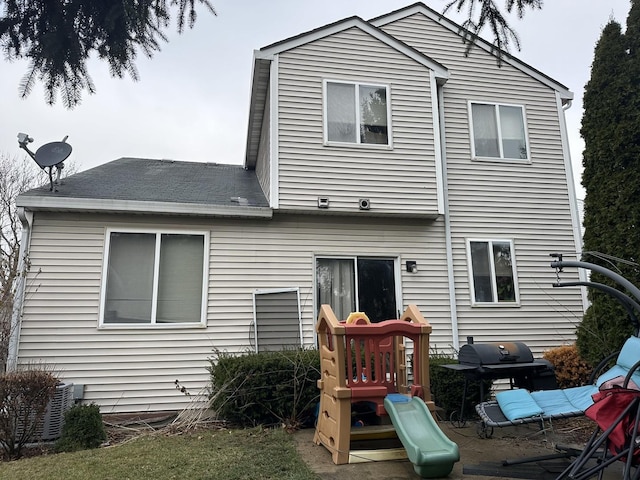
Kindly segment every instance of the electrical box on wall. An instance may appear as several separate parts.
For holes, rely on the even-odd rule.
[[[362,210],[369,210],[371,205],[370,200],[367,198],[363,198],[359,199],[359,209]]]

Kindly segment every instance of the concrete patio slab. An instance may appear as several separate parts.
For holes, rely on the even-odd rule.
[[[496,429],[491,438],[481,438],[476,434],[476,422],[469,422],[464,428],[455,428],[448,422],[439,422],[440,427],[446,435],[458,445],[461,458],[447,478],[454,480],[462,479],[481,480],[512,478],[544,480],[555,479],[571,461],[566,459],[554,460],[541,460],[528,464],[503,466],[503,460],[552,455],[558,453],[556,446],[566,446],[580,449],[583,445],[575,442],[577,437],[570,427],[541,432],[538,426],[532,425]],[[339,465],[334,465],[328,450],[313,443],[314,429],[306,429],[298,432],[294,436],[298,450],[306,463],[324,480],[383,480],[418,479],[411,463],[407,460],[397,460]],[[618,462],[607,469],[604,478],[610,480],[621,478],[622,464]],[[588,422],[586,428],[590,428]]]

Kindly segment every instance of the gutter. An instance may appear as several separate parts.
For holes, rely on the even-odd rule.
[[[272,211],[270,207],[245,206],[226,206],[191,203],[176,203],[152,201],[140,201],[113,199],[56,197],[48,196],[29,196],[21,195],[17,200],[19,207],[42,211],[53,210],[58,211],[62,210],[92,212],[117,213],[150,214],[181,215],[194,216],[209,216],[243,218],[272,218]]]
[[[18,206],[17,213],[22,225],[22,231],[20,244],[18,268],[18,279],[14,296],[13,309],[11,319],[8,348],[8,355],[6,368],[7,372],[17,371],[17,365],[21,324],[23,303],[25,290],[26,279],[27,261],[33,221],[33,212]]]

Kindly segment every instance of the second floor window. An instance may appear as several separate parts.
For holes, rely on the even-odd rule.
[[[526,136],[524,110],[522,106],[497,104],[470,103],[472,130],[472,145],[474,158],[478,157],[504,159],[529,159],[529,155]]]
[[[515,270],[515,264],[513,256],[513,243],[509,240],[469,240],[468,245],[468,251],[471,268],[472,291],[474,304],[499,303],[515,303],[519,302]]]
[[[380,85],[327,81],[325,85],[325,142],[390,145],[389,124],[388,87]]]

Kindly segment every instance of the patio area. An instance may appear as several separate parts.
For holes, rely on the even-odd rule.
[[[476,434],[476,421],[469,421],[464,428],[455,428],[448,422],[439,422],[440,429],[459,446],[461,460],[456,463],[452,472],[447,478],[452,479],[462,479],[483,480],[503,478],[548,480],[555,479],[571,461],[564,459],[546,460],[517,465],[502,466],[503,460],[550,455],[558,452],[556,445],[580,449],[595,427],[595,423],[583,418],[555,422],[553,430],[540,431],[537,425],[528,425],[496,429],[491,438],[481,438]],[[297,448],[305,462],[324,480],[394,480],[420,478],[414,472],[412,464],[405,460],[336,465],[332,462],[330,453],[322,446],[318,446],[313,443],[314,429],[305,429],[294,434]],[[609,480],[621,478],[623,464],[619,462],[608,468],[603,478]]]

